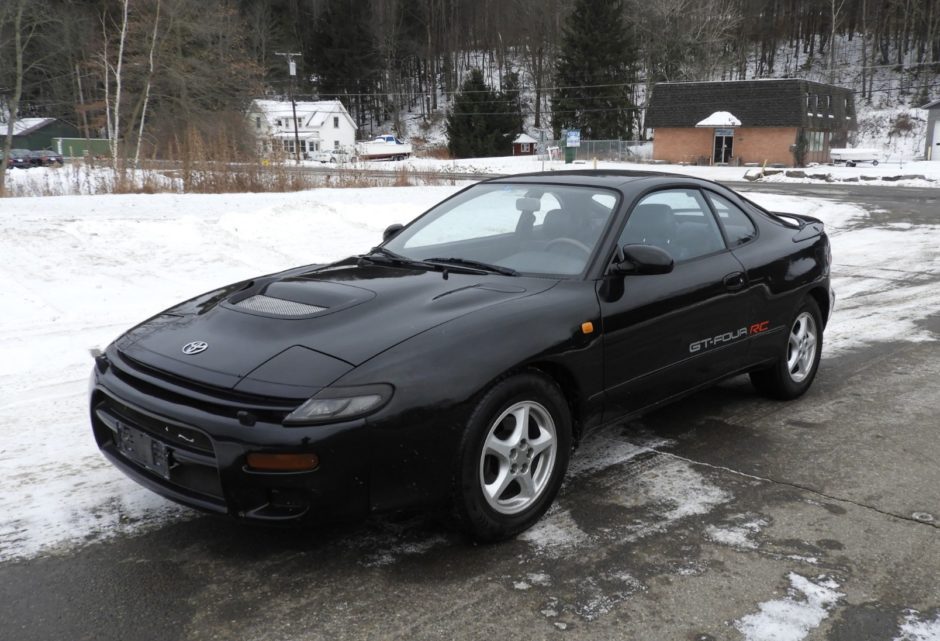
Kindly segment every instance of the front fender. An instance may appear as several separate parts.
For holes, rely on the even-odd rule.
[[[506,373],[533,364],[547,364],[567,370],[577,384],[579,396],[601,398],[603,381],[600,311],[592,281],[564,281],[540,294],[501,303],[436,326],[401,343],[354,369],[334,384],[340,386],[385,382],[396,387],[392,401],[368,421],[372,468],[371,480],[373,509],[386,510],[416,503],[432,503],[447,497],[451,487],[454,458],[462,431],[480,395]],[[583,322],[593,322],[594,332],[586,334],[581,330]]]

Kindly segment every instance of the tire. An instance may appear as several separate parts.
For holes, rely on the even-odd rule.
[[[481,398],[472,414],[460,444],[454,498],[457,518],[463,530],[472,538],[481,542],[493,542],[512,537],[533,525],[551,505],[562,483],[571,452],[571,416],[566,400],[556,384],[539,373],[525,372],[500,381]],[[520,419],[525,420],[528,427],[527,433],[517,428]]]
[[[873,166],[878,166],[879,162],[878,160],[873,160],[872,163]]]
[[[774,365],[769,368],[749,373],[752,383],[759,392],[772,398],[783,400],[795,399],[805,393],[811,385],[818,370],[823,342],[823,325],[818,305],[812,297],[806,297],[790,323],[786,338],[786,343],[782,344],[780,357]]]

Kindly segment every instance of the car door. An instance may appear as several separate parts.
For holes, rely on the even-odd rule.
[[[701,192],[696,188],[670,188],[650,193],[639,200],[630,213],[617,245],[640,244],[658,246],[675,259],[674,269],[668,274],[648,275],[607,276],[599,288],[604,336],[605,364],[605,384],[610,417],[638,410],[720,377],[740,367],[746,350],[746,311],[739,298],[746,285],[742,265],[728,249],[717,223]]]

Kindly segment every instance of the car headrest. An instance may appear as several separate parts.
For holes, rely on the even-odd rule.
[[[628,223],[629,236],[632,242],[641,242],[645,244],[660,246],[667,244],[675,237],[677,225],[675,216],[670,206],[663,204],[646,203],[636,207],[630,217]]]
[[[572,221],[570,216],[562,209],[553,209],[546,213],[542,224],[543,236],[547,238],[553,238],[569,236],[572,226]]]

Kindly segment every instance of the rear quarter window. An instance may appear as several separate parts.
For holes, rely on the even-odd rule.
[[[749,217],[737,206],[727,199],[712,192],[705,192],[726,234],[729,247],[736,247],[745,244],[757,236],[757,229]]]

